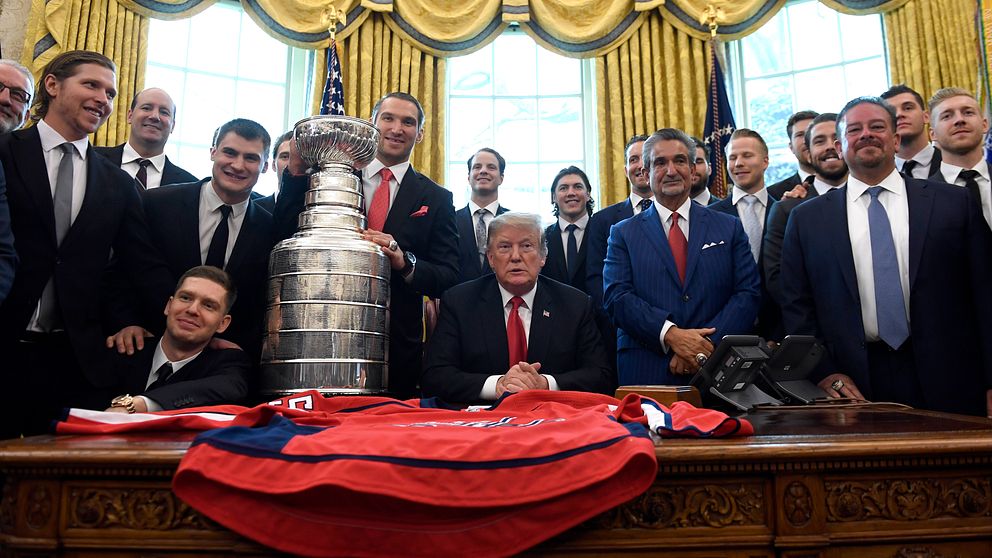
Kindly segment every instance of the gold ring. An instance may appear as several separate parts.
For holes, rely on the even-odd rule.
[[[839,379],[832,382],[831,387],[834,390],[839,392],[845,385],[845,383],[841,380]]]

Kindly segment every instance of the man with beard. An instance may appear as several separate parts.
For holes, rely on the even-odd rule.
[[[127,115],[127,120],[130,126],[130,134],[127,142],[115,147],[94,147],[95,151],[109,160],[135,178],[140,190],[151,189],[170,184],[194,182],[198,179],[190,173],[172,163],[164,152],[168,140],[175,126],[176,108],[174,101],[164,90],[157,88],[150,88],[137,93],[132,100]]]
[[[931,116],[924,106],[924,101],[919,93],[903,84],[896,84],[883,93],[880,97],[894,108],[897,116],[897,131],[901,142],[896,153],[896,166],[904,175],[921,179],[936,176],[940,169],[942,156],[942,151],[931,144],[925,132],[925,125]]]
[[[709,147],[700,139],[695,137],[691,137],[696,146],[695,153],[695,180],[692,185],[690,192],[690,198],[701,205],[706,206],[717,203],[719,199],[712,195],[708,188],[710,175],[709,156]]]
[[[812,376],[829,395],[895,402],[930,410],[992,416],[992,323],[992,233],[964,188],[902,176],[896,169],[894,159],[899,140],[894,109],[878,97],[860,97],[848,102],[837,118],[837,144],[851,172],[846,187],[834,189],[794,209],[787,226],[781,267],[784,297],[783,316],[788,333],[816,336],[826,347],[821,361]]]
[[[931,134],[943,156],[939,172],[934,179],[965,187],[971,195],[973,201],[979,205],[986,221],[992,225],[992,192],[990,188],[990,170],[984,155],[984,138],[989,129],[988,123],[976,99],[966,90],[959,88],[945,88],[937,91],[928,103],[931,116]]]
[[[487,147],[479,150],[468,159],[468,180],[471,191],[470,202],[465,206],[454,213],[459,236],[459,245],[460,283],[492,273],[492,269],[486,257],[487,231],[489,223],[497,216],[507,211],[498,201],[498,190],[503,181],[507,161],[495,150]]]
[[[0,59],[0,134],[5,134],[19,128],[26,118],[33,92],[33,84],[30,72],[22,65],[11,60]],[[6,182],[2,165],[0,165],[0,304],[5,299],[13,282],[17,260],[12,231],[10,215],[6,197]]]
[[[764,257],[763,267],[766,289],[776,303],[781,305],[783,300],[780,270],[782,250],[782,245],[789,216],[794,208],[805,201],[845,184],[848,170],[846,163],[840,158],[836,145],[836,113],[825,113],[816,117],[807,129],[805,139],[814,171],[811,187],[807,188],[805,197],[793,197],[785,196],[772,208],[764,241],[763,253]]]
[[[796,186],[803,183],[814,171],[809,162],[809,155],[804,142],[805,131],[818,113],[806,110],[797,112],[790,117],[787,123],[787,133],[790,142],[789,149],[797,159],[798,169],[796,173],[768,187],[768,193],[776,201],[781,199],[784,194]]]

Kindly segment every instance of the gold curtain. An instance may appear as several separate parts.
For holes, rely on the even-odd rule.
[[[628,41],[596,60],[597,119],[599,124],[600,208],[619,201],[630,195],[624,169],[624,147],[628,139],[635,134],[649,134],[662,127],[675,127],[697,136],[702,132],[706,111],[709,59],[706,42],[692,37],[661,18],[656,11],[643,16],[644,20]]]
[[[112,59],[117,66],[118,94],[115,109],[105,125],[90,137],[94,145],[115,145],[125,141],[128,131],[126,114],[131,98],[143,86],[147,44],[148,20],[125,8],[116,0],[33,0],[25,40],[22,63],[29,68],[37,80],[45,65],[59,53],[70,50],[82,49],[100,52]]]
[[[976,6],[973,0],[911,0],[901,8],[884,14],[884,19],[889,55],[889,66],[892,83],[904,83],[919,92],[926,99],[939,88],[951,86],[962,87],[970,91],[976,91],[978,87],[978,38],[974,21]]]

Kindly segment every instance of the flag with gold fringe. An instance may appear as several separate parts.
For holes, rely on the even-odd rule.
[[[710,154],[709,159],[712,177],[710,187],[711,193],[717,197],[722,198],[726,196],[727,190],[727,179],[724,155],[730,136],[736,128],[735,122],[725,86],[723,71],[717,55],[718,42],[716,38],[709,40],[712,66],[708,91],[708,101],[703,140],[709,147]]]

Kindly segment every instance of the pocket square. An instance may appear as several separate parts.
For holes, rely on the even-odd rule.
[[[725,244],[725,241],[722,240],[718,242],[713,242],[707,243],[702,246],[702,250],[705,250],[712,247]]]
[[[426,216],[429,210],[429,206],[423,205],[416,211],[410,214],[410,217],[415,218]]]

